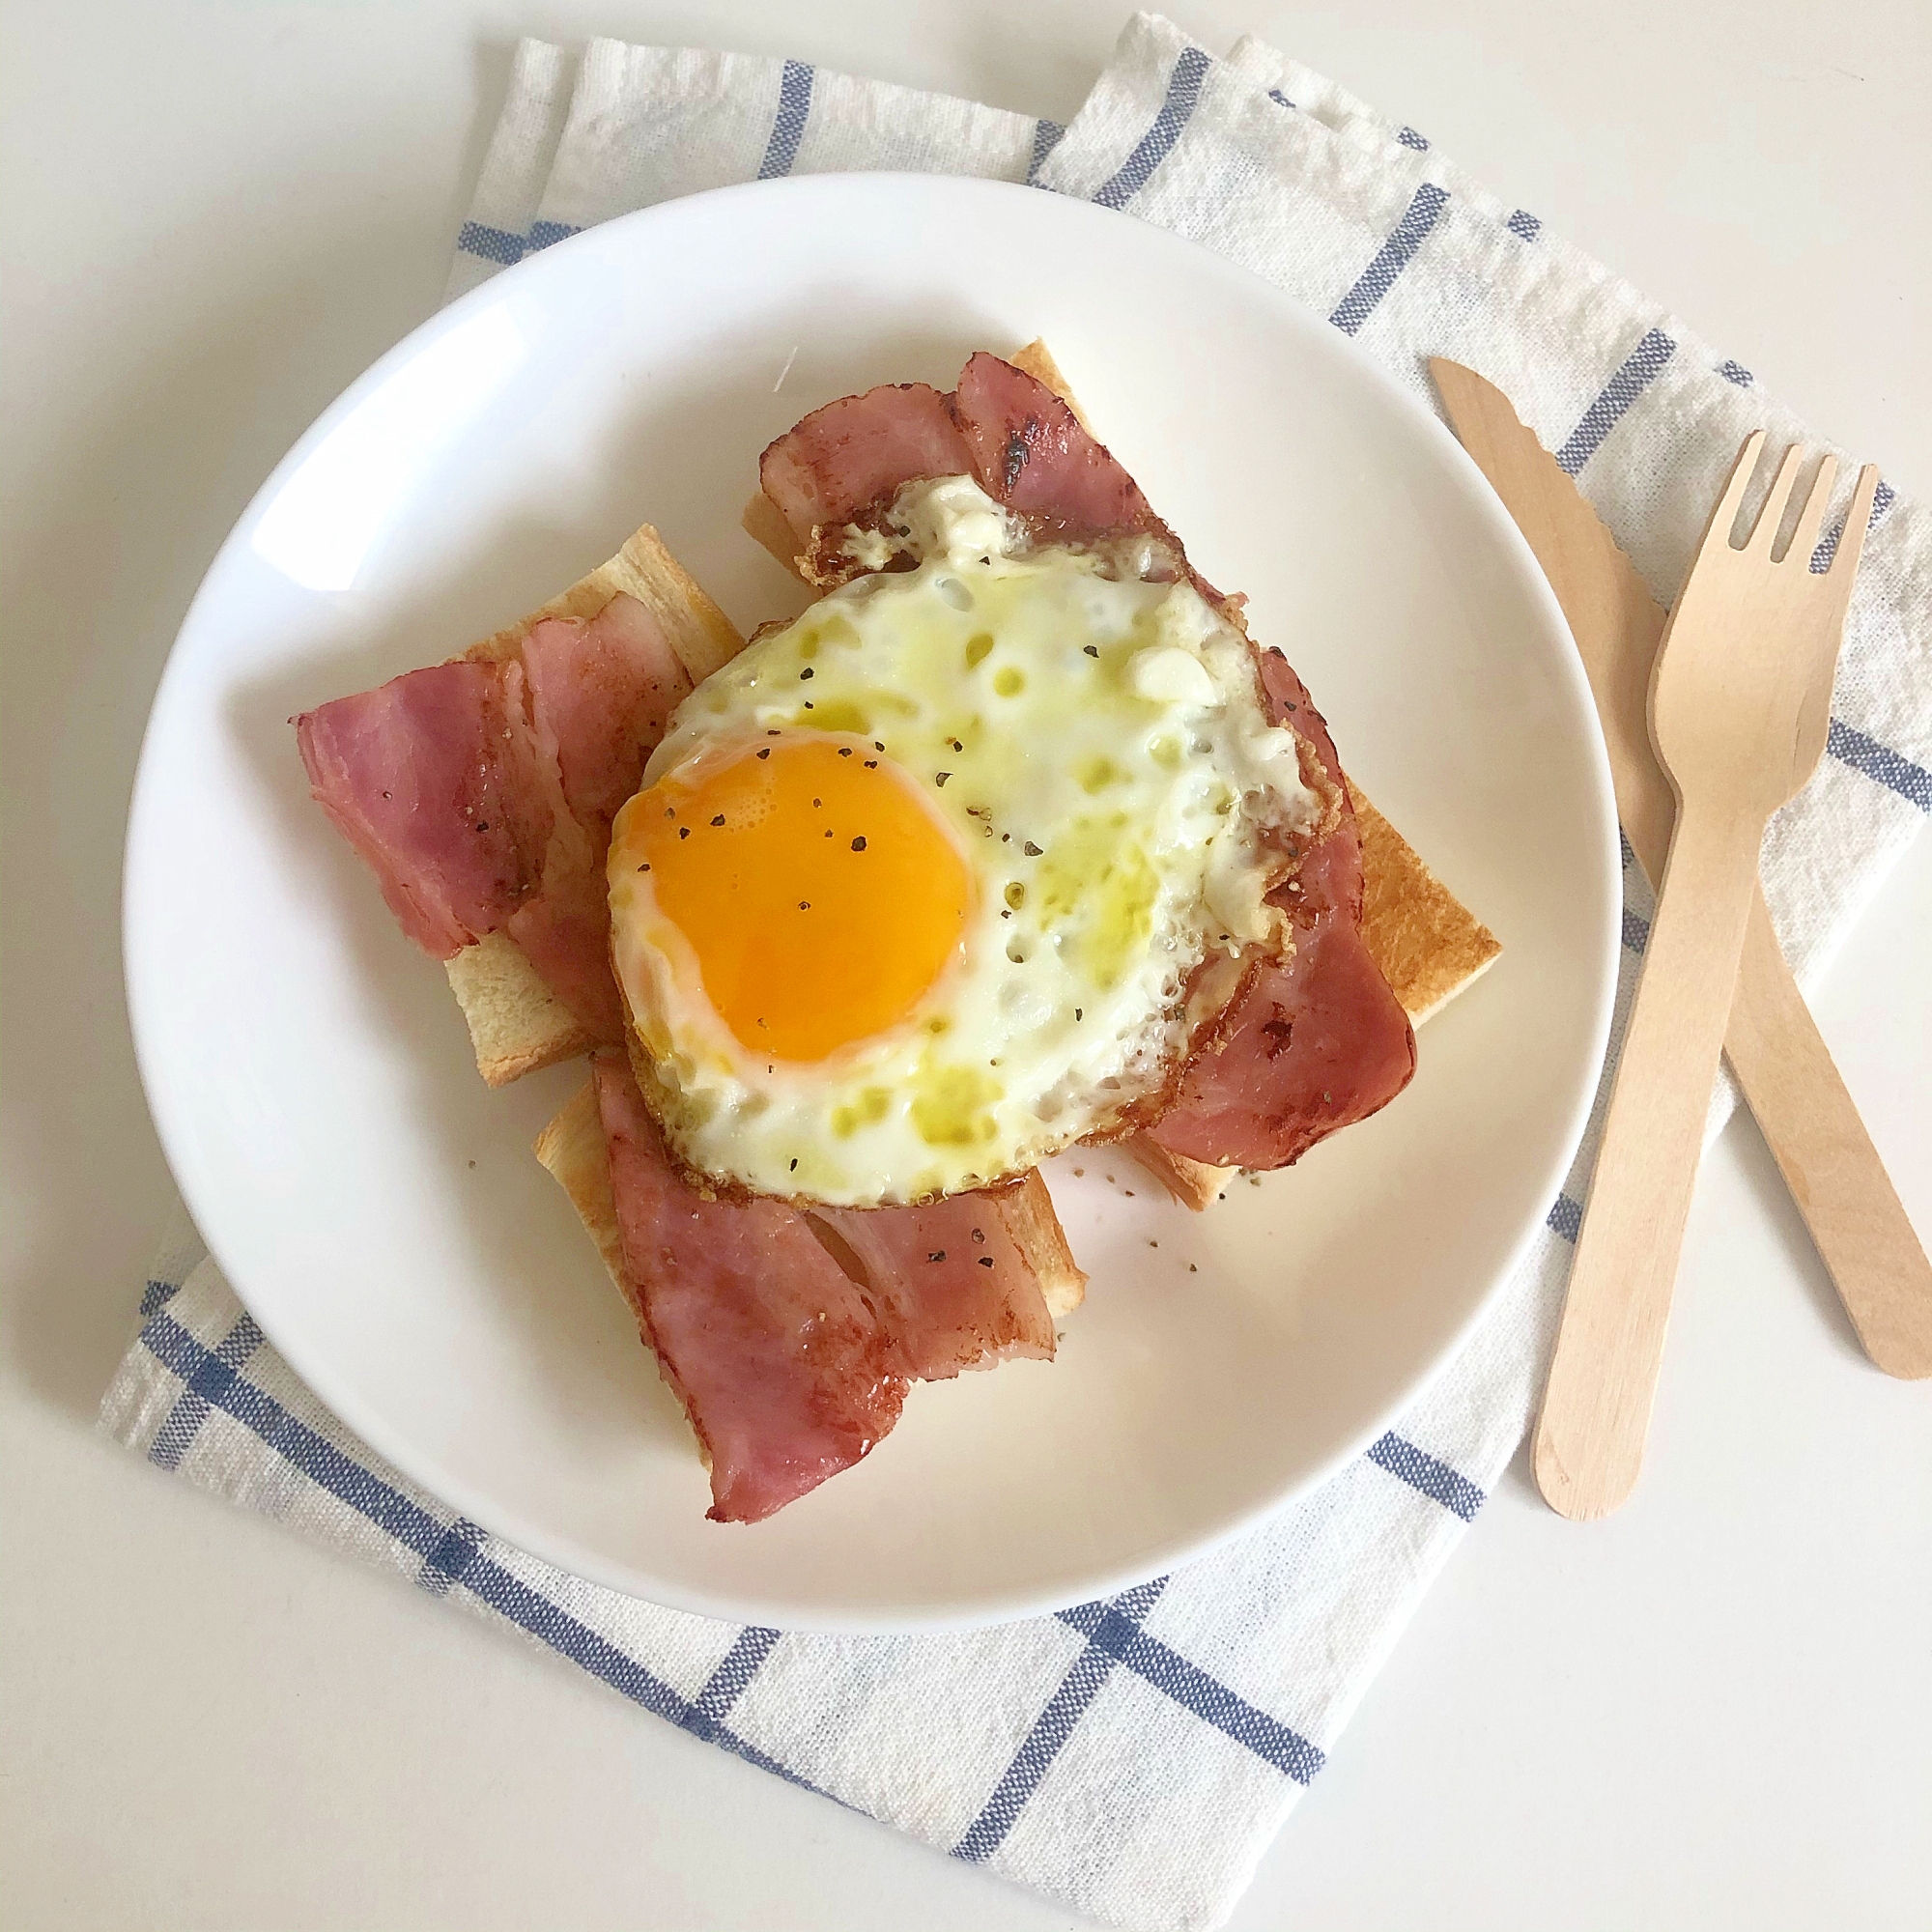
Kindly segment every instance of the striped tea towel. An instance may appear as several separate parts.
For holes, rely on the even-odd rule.
[[[1356,1464],[1256,1535],[1176,1575],[1046,1619],[965,1635],[850,1639],[722,1625],[624,1598],[535,1561],[424,1495],[353,1438],[279,1362],[185,1227],[148,1284],[141,1334],[103,1404],[104,1427],[153,1462],[382,1565],[573,1662],[639,1705],[748,1759],[1106,1922],[1156,1932],[1222,1919],[1431,1579],[1510,1459],[1526,1426],[1580,1214],[1590,1155],[1587,1144],[1534,1252],[1485,1326],[1426,1397]],[[1415,128],[1384,121],[1323,78],[1250,39],[1217,61],[1164,19],[1141,15],[1069,128],[779,61],[594,43],[581,57],[526,43],[459,246],[452,295],[580,227],[676,194],[786,171],[894,167],[1024,180],[1173,227],[1233,256],[1322,312],[1429,402],[1423,358],[1445,353],[1492,377],[1589,494],[1661,596],[1675,592],[1722,470],[1749,426],[1796,437],[1801,427],[1668,314],[1457,171]],[[1808,979],[1932,806],[1932,535],[1923,511],[1883,488],[1849,628],[1825,766],[1766,844],[1766,883],[1787,950]],[[1626,848],[1625,996],[1647,932],[1648,892]]]

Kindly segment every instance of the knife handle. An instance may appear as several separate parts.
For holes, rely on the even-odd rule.
[[[1867,1354],[1886,1374],[1910,1379],[1932,1376],[1932,1267],[1778,945],[1760,888],[1754,895],[1724,1047],[1740,1086]]]

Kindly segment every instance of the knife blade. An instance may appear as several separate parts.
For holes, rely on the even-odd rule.
[[[1725,1041],[1725,1054],[1866,1353],[1886,1373],[1909,1379],[1932,1375],[1932,1268],[1782,953],[1760,889],[1753,906]],[[1443,357],[1429,364],[1451,425],[1508,510],[1548,579],[1573,633],[1600,716],[1623,831],[1653,887],[1663,869],[1675,810],[1674,793],[1650,743],[1648,683],[1666,614],[1575,482],[1523,426],[1504,394],[1477,373]]]

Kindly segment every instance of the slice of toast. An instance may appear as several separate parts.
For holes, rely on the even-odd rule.
[[[1481,974],[1501,952],[1500,943],[1432,873],[1420,857],[1350,780],[1350,789],[1357,813],[1366,879],[1362,930],[1367,947],[1414,1025],[1419,1024]],[[1198,1211],[1216,1198],[1233,1171],[1167,1151],[1143,1136],[1134,1136],[1122,1146],[1178,1199]],[[743,512],[742,526],[787,569],[800,576],[791,529],[774,504],[759,490]],[[1053,390],[1092,434],[1092,426],[1043,341],[1034,340],[1009,358],[1013,365]]]
[[[636,1306],[625,1281],[607,1146],[593,1082],[587,1081],[537,1136],[533,1151],[570,1198],[617,1288]],[[1011,1235],[1039,1284],[1050,1314],[1057,1322],[1077,1308],[1083,1298],[1087,1277],[1074,1261],[1043,1180],[1036,1168],[1016,1186],[987,1195],[990,1208]]]
[[[743,640],[721,610],[676,562],[652,526],[638,528],[617,554],[561,594],[462,654],[472,660],[501,661],[517,655],[533,627],[548,618],[592,619],[619,593],[637,598],[654,617],[695,685],[742,649]],[[469,1025],[479,1072],[493,1088],[529,1072],[585,1053],[596,1042],[546,984],[509,935],[498,931],[444,962],[449,983]]]

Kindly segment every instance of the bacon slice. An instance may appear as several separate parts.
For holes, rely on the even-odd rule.
[[[592,1055],[592,1074],[607,1144],[625,1294],[710,1460],[714,1520],[756,1521],[859,1460],[894,1426],[910,1380],[946,1378],[1017,1355],[1051,1359],[1056,1335],[1036,1264],[1021,1237],[1025,1216],[1007,1211],[1021,1189],[959,1195],[923,1207],[872,1209],[800,1208],[775,1200],[713,1201],[702,1198],[676,1174],[623,1051],[606,1048]]]
[[[917,1379],[942,1379],[1017,1356],[1051,1360],[1055,1350],[1055,1329],[1034,1263],[1015,1237],[1000,1194],[965,1193],[921,1207],[864,1209],[812,1208],[805,1214],[817,1237],[872,1302],[897,1345],[902,1373]]]
[[[1156,534],[1180,553],[1123,467],[1081,425],[1067,405],[1035,378],[983,352],[969,358],[955,391],[944,394],[923,384],[887,385],[825,405],[770,445],[760,460],[762,493],[782,515],[808,576],[824,584],[859,574],[860,565],[839,554],[846,527],[880,528],[898,488],[911,480],[972,473],[987,493],[1026,520],[1036,535],[1046,541],[1093,541],[1140,533]]]
[[[620,1043],[626,1032],[622,1005],[610,963],[611,915],[600,843],[594,853],[582,838],[554,842],[539,892],[508,917],[503,927],[548,986],[597,1041]]]
[[[970,473],[974,462],[951,412],[949,397],[923,384],[882,386],[833,402],[811,412],[766,449],[760,460],[761,489],[787,520],[802,557],[822,547],[836,550],[845,525],[882,511],[902,482],[914,478]],[[829,535],[829,547],[816,543],[821,529]]]
[[[975,472],[986,493],[1028,520],[1038,537],[1060,536],[1084,541],[1164,529],[1128,471],[1079,422],[1067,405],[1041,383],[1004,360],[982,352],[968,359],[952,398],[953,413],[973,456]]]
[[[556,761],[567,808],[585,829],[601,828],[605,843],[616,812],[636,791],[645,759],[661,739],[670,713],[693,686],[659,622],[639,601],[619,593],[588,623],[554,617],[535,624],[523,643],[521,655],[530,693],[531,719],[539,747]]]
[[[758,1521],[863,1458],[895,1425],[908,1386],[895,1344],[877,1313],[796,1210],[775,1201],[715,1202],[701,1199],[675,1175],[623,1053],[606,1049],[593,1056],[592,1066],[608,1147],[627,1293],[644,1334],[709,1457],[714,1520]]]
[[[1359,838],[1332,738],[1300,681],[1278,651],[1268,650],[1259,660],[1271,721],[1290,724],[1313,746],[1329,775],[1344,790],[1345,810],[1334,829],[1303,854],[1294,881],[1272,896],[1293,922],[1295,950],[1285,961],[1259,963],[1185,1070],[1174,1104],[1148,1133],[1166,1151],[1211,1164],[1271,1169],[1290,1164],[1325,1136],[1378,1111],[1406,1085],[1416,1065],[1413,1028],[1360,934],[1363,877]]]
[[[592,619],[549,618],[533,626],[516,658],[504,661],[459,660],[406,674],[371,692],[336,700],[296,719],[298,740],[316,799],[379,876],[385,899],[410,936],[441,959],[496,930],[508,930],[552,989],[599,1038],[621,1038],[621,1009],[608,962],[609,914],[602,870],[612,817],[640,781],[643,765],[691,682],[655,618],[639,601],[619,593]]]
[[[442,959],[499,926],[536,890],[553,823],[523,711],[521,669],[514,666],[458,661],[412,671],[371,691],[327,703],[295,720],[298,747],[317,801],[379,878],[385,900],[410,937]]]

